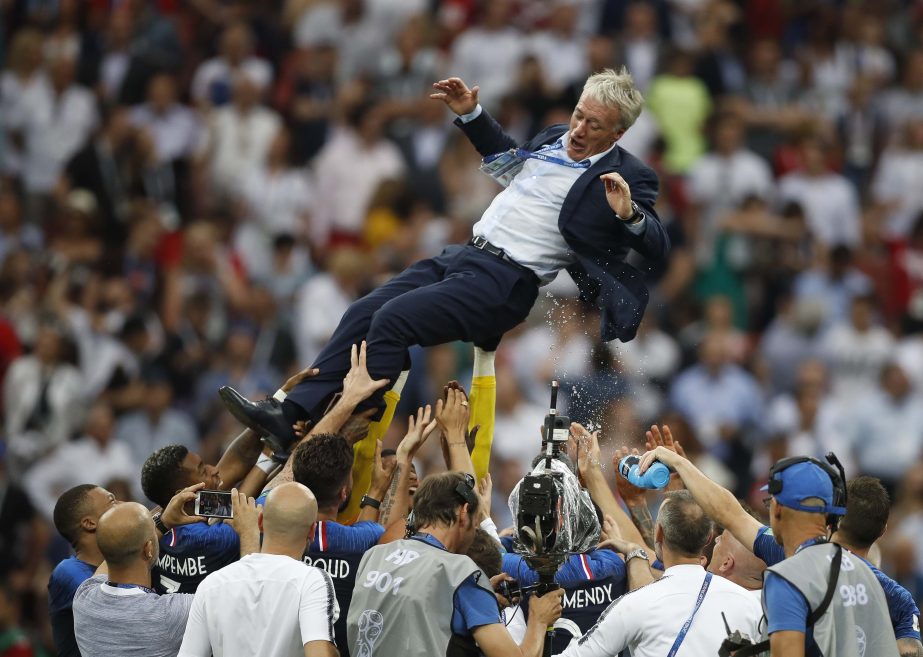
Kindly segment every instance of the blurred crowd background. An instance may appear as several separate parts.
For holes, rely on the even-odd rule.
[[[863,472],[883,479],[896,505],[883,549],[887,571],[923,600],[923,4],[917,0],[649,0],[0,0],[0,375],[3,387],[0,486],[0,656],[5,636],[25,628],[38,651],[50,644],[45,589],[51,568],[69,549],[49,523],[57,495],[77,483],[98,482],[124,500],[140,499],[139,466],[152,451],[171,442],[187,445],[213,464],[237,429],[215,394],[226,383],[252,398],[272,393],[287,375],[312,361],[351,301],[413,262],[462,241],[500,187],[477,170],[479,159],[440,103],[427,99],[432,82],[453,74],[481,87],[481,103],[519,140],[567,118],[590,71],[627,65],[646,97],[646,109],[619,144],[658,169],[662,186],[657,210],[674,243],[668,268],[648,271],[653,295],[639,336],[628,344],[597,342],[594,309],[581,306],[566,275],[545,289],[528,323],[507,336],[497,354],[497,418],[492,467],[498,524],[508,494],[537,450],[551,377],[562,379],[570,417],[602,427],[604,449],[642,446],[645,425],[666,420],[692,459],[715,480],[750,499],[775,458],[835,450],[852,476]],[[430,400],[447,379],[469,380],[470,345],[455,344],[417,351],[400,412]],[[389,443],[404,433],[395,421]]]

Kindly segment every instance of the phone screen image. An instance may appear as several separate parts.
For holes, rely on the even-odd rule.
[[[233,518],[231,499],[231,493],[226,491],[202,490],[196,494],[195,507],[195,514],[202,517]]]

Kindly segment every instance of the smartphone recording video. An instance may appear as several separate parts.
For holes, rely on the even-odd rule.
[[[195,500],[195,515],[206,517],[223,518],[228,519],[233,517],[231,495],[230,491],[202,490],[197,492]]]

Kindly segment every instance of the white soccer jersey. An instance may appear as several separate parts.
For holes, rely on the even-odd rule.
[[[597,624],[580,639],[571,643],[560,657],[611,657],[626,648],[630,649],[632,657],[666,657],[682,627],[692,613],[707,572],[699,565],[677,565],[667,569],[661,579],[619,598],[601,615]],[[719,647],[727,635],[722,617],[723,612],[732,630],[737,630],[756,638],[762,611],[759,601],[747,590],[719,576],[713,576],[706,594],[678,652],[676,657],[693,657],[718,654]]]

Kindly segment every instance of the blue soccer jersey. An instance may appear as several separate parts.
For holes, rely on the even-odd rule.
[[[304,562],[327,571],[332,579],[340,611],[339,617],[334,627],[337,646],[342,657],[349,657],[346,628],[346,621],[360,561],[367,550],[377,544],[384,532],[384,528],[378,523],[368,521],[358,522],[350,526],[331,521],[317,521],[315,535],[304,556]]]
[[[231,526],[220,522],[213,525],[201,522],[177,527],[166,533],[160,540],[160,556],[154,578],[155,588],[160,593],[195,593],[200,582],[208,575],[238,560],[240,553],[240,544],[238,536]]]
[[[903,587],[868,561],[862,560],[869,566],[883,588],[887,601],[892,625],[897,639],[908,638],[920,640],[919,610],[911,594]],[[776,564],[785,559],[784,549],[775,540],[770,527],[764,526],[759,531],[753,545],[753,553],[769,566]]]
[[[573,638],[578,638],[588,631],[598,620],[600,616],[611,603],[626,592],[627,572],[625,563],[614,551],[602,549],[572,556],[560,567],[555,576],[555,582],[564,589],[561,618],[555,623],[556,630],[552,648],[553,653],[562,652]],[[533,570],[519,554],[507,553],[503,555],[503,571],[515,579],[524,587],[538,583],[538,573]],[[528,601],[522,600],[521,605],[522,612],[527,615]]]
[[[55,647],[60,657],[81,657],[75,638],[72,606],[74,595],[78,587],[95,573],[97,566],[81,561],[75,555],[63,560],[55,567],[48,584],[49,611]]]

